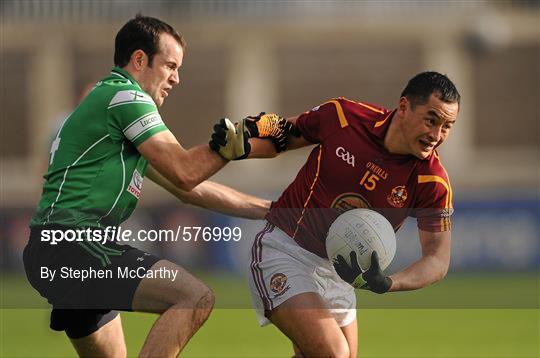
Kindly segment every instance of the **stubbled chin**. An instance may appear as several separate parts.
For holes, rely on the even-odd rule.
[[[421,159],[425,159],[429,157],[432,154],[433,150],[429,151],[424,151],[420,150],[413,154],[418,158]]]
[[[426,149],[423,145],[423,144],[419,142],[417,148],[415,155],[416,156],[421,159],[425,159],[430,156],[433,152],[435,148],[436,147],[431,147],[431,149]]]

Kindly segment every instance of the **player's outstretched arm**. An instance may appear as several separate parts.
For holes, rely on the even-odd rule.
[[[189,191],[224,167],[227,162],[214,152],[206,145],[201,145],[187,150],[182,147],[176,138],[170,131],[166,130],[155,134],[137,147],[142,156],[163,176],[181,190]]]
[[[250,219],[263,219],[271,206],[271,201],[245,194],[223,185],[209,181],[204,181],[188,192],[180,189],[174,185],[153,168],[149,166],[146,172],[146,176],[151,180],[165,189],[185,203],[197,206],[232,216],[242,217]]]
[[[241,123],[246,135],[245,136],[248,142],[246,155],[236,159],[257,158],[272,158],[285,151],[299,148],[313,144],[305,139],[298,131],[295,127],[295,123],[298,117],[283,118],[278,115],[261,113],[257,116],[250,116],[243,119]],[[227,131],[220,127],[225,126],[216,125],[210,143],[210,147],[221,154],[222,148],[227,142]],[[230,159],[225,155],[225,159]]]
[[[273,158],[285,151],[288,151],[301,148],[307,146],[314,144],[307,140],[301,135],[297,136],[290,133],[287,136],[287,146],[285,150],[280,152],[277,151],[274,145],[271,141],[267,139],[255,138],[250,138],[249,141],[251,148],[248,158]],[[288,118],[287,121],[291,121],[293,123],[296,121],[297,117],[292,118]]]
[[[451,246],[451,231],[437,232],[431,232],[419,230],[419,235],[423,257],[403,270],[390,276],[392,280],[392,285],[389,291],[404,291],[418,289],[441,280],[445,277],[449,267]]]

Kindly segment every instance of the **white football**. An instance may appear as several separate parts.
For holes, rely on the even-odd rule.
[[[382,270],[386,269],[393,259],[396,251],[396,239],[394,231],[389,221],[383,216],[377,212],[369,209],[360,208],[347,211],[340,215],[332,224],[329,229],[326,240],[326,249],[328,257],[332,263],[340,254],[350,265],[350,252],[354,250],[356,252],[359,265],[363,272],[370,268],[371,261],[371,255],[373,251],[377,251],[379,258],[380,266]]]

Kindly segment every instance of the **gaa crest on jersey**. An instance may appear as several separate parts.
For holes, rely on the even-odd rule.
[[[403,207],[408,196],[405,186],[395,186],[391,191],[391,193],[387,196],[387,200],[389,203],[391,205],[398,208],[402,208]]]
[[[287,285],[287,277],[285,274],[281,273],[277,273],[272,276],[272,277],[270,281],[270,287],[271,289],[275,294],[274,298],[283,295],[290,287],[290,285]]]
[[[143,182],[143,178],[141,174],[135,169],[133,173],[132,178],[129,185],[128,186],[127,191],[138,199],[139,199],[141,193]]]
[[[352,154],[343,147],[342,148],[341,146],[336,149],[335,153],[337,157],[342,159],[344,161],[349,165],[353,167],[355,167],[355,158],[353,154]]]
[[[340,213],[353,209],[360,208],[371,208],[371,206],[367,200],[363,198],[360,194],[351,192],[347,192],[349,193],[344,193],[338,196],[332,203],[330,207],[337,210]]]

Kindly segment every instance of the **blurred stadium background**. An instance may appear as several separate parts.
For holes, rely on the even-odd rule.
[[[115,37],[118,29],[138,12],[166,20],[185,36],[189,44],[181,71],[181,85],[170,94],[161,116],[186,148],[207,141],[214,121],[224,116],[235,119],[263,111],[295,116],[333,97],[341,96],[394,108],[405,82],[418,71],[433,70],[448,74],[463,95],[459,120],[449,140],[440,151],[452,181],[455,207],[451,272],[445,281],[424,291],[378,297],[364,293],[359,295],[360,351],[363,356],[452,357],[535,357],[539,355],[540,182],[539,144],[540,84],[540,1],[215,1],[105,1],[5,0],[0,3],[1,18],[0,109],[1,156],[0,207],[1,329],[0,356],[57,356],[74,355],[66,339],[47,330],[46,304],[28,285],[23,277],[21,253],[28,236],[27,225],[38,199],[53,135],[88,87],[110,71]],[[262,223],[233,219],[183,205],[147,180],[139,207],[124,228],[174,228],[181,226],[241,226],[244,235],[239,243],[143,243],[144,248],[201,273],[217,292],[219,309],[189,347],[186,356],[289,356],[291,347],[273,328],[257,329],[244,279],[251,241]],[[295,175],[307,156],[308,149],[285,154],[278,159],[231,163],[212,179],[260,196],[275,199]],[[390,270],[398,270],[420,256],[414,221],[398,232],[398,253]],[[127,314],[125,322],[130,353],[134,355],[153,319],[147,315]]]

